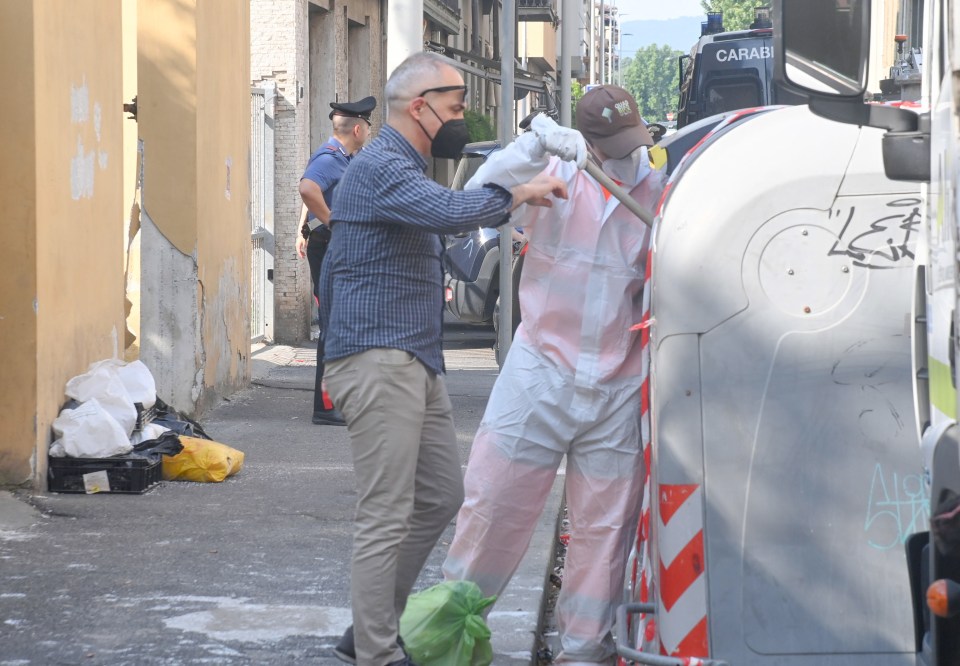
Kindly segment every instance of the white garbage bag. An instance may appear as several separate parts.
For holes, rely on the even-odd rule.
[[[157,439],[164,433],[170,429],[155,423],[147,423],[141,430],[134,432],[131,438],[131,443],[135,446],[140,444],[145,441]]]
[[[64,408],[54,421],[52,426],[56,437],[50,448],[49,455],[56,457],[103,458],[128,453],[133,449],[129,436],[117,422],[104,408],[96,398],[90,398],[74,408]]]
[[[137,410],[120,376],[118,366],[121,362],[110,359],[91,364],[86,372],[69,380],[66,385],[65,395],[83,403],[95,398],[102,408],[113,417],[129,438],[135,428],[137,419]]]
[[[142,361],[136,360],[128,363],[117,362],[118,373],[133,403],[140,403],[144,409],[148,409],[156,403],[156,383],[150,371]]]

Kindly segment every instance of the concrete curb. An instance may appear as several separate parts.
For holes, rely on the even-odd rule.
[[[20,496],[21,491],[16,492],[4,490],[0,490],[0,537],[12,537],[13,532],[28,529],[44,520],[43,514],[32,506]]]

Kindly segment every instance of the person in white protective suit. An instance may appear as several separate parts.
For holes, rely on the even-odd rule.
[[[542,113],[531,122],[532,130],[489,158],[465,187],[472,188],[492,183],[507,187],[543,170],[567,181],[569,199],[552,203],[554,207],[518,210],[513,223],[522,227],[529,243],[519,289],[522,319],[474,440],[465,476],[465,500],[456,520],[456,533],[443,566],[444,578],[474,580],[486,595],[500,595],[526,550],[562,459],[566,455],[566,497],[571,533],[556,611],[562,647],[556,661],[566,664],[613,664],[616,652],[611,633],[617,604],[622,600],[624,572],[640,510],[643,470],[640,427],[642,367],[639,332],[630,329],[640,322],[649,228],[611,196],[577,164],[545,155],[542,146],[585,140],[605,171],[647,209],[653,210],[662,192],[663,178],[648,162],[647,148],[653,144],[630,93],[616,86],[600,86],[587,93],[577,104],[576,119],[580,132],[559,126]]]

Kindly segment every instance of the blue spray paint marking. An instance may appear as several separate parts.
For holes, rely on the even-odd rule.
[[[884,473],[882,465],[878,463],[875,468],[871,484],[864,528],[870,546],[881,551],[903,546],[910,534],[927,529],[929,518],[929,494],[920,474],[901,475],[894,471],[888,478]]]

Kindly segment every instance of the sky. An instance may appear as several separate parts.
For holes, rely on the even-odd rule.
[[[664,20],[673,18],[693,16],[706,16],[701,7],[700,0],[609,0],[618,7],[621,14],[625,14],[623,21],[652,20]]]
[[[706,17],[699,0],[603,0],[617,5],[624,27],[622,53],[623,57],[630,57],[639,49],[654,43],[661,46],[669,46],[676,50],[687,52],[700,36],[700,24]]]

